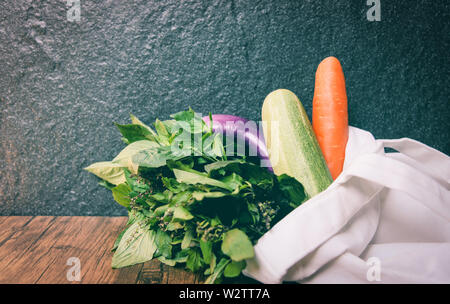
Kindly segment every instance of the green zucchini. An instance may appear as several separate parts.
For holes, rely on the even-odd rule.
[[[280,89],[271,93],[265,98],[262,110],[263,129],[272,167],[276,175],[287,174],[297,179],[304,187],[309,198],[314,196],[327,188],[333,181],[308,117],[300,101],[295,94],[288,90],[284,89]]]

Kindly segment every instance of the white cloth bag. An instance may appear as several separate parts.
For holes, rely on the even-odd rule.
[[[450,157],[419,142],[406,138],[395,140],[375,140],[371,133],[350,126],[343,172],[327,189],[297,208],[265,234],[255,245],[255,258],[248,260],[244,274],[264,283],[280,283],[284,281],[295,281],[303,283],[450,283]],[[385,146],[395,149],[399,153],[384,153]]]

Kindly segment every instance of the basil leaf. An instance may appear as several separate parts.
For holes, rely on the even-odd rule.
[[[204,155],[214,158],[220,157],[224,156],[224,152],[225,152],[223,144],[223,135],[220,133],[215,133],[203,139],[202,151]]]
[[[115,123],[116,126],[119,130],[125,140],[128,144],[141,140],[148,140],[156,142],[158,142],[158,141],[154,134],[147,128],[141,125],[133,124],[122,125],[120,124]]]
[[[170,135],[165,126],[161,121],[157,119],[154,125],[157,132],[160,143],[164,145],[169,145],[169,143]]]
[[[116,249],[117,249],[124,234],[126,233],[127,229],[124,229],[118,236],[114,243],[113,248],[112,247],[111,251],[116,251]]]
[[[163,216],[167,210],[168,210],[169,206],[168,204],[164,205],[163,205],[155,209],[154,212],[156,216]]]
[[[186,191],[190,186],[186,184],[177,182],[175,178],[171,178],[163,177],[162,180],[163,183],[166,188],[174,193],[178,193],[184,191]]]
[[[132,156],[132,162],[139,166],[151,168],[158,168],[166,165],[166,160],[173,158],[170,151],[170,147],[154,147],[143,150]]]
[[[161,203],[163,203],[165,204],[169,202],[169,192],[164,191],[163,193],[159,192],[152,195],[150,195],[150,199],[151,198]]]
[[[202,260],[201,255],[197,250],[193,249],[191,249],[188,253],[188,255],[186,263],[186,267],[193,272],[197,272],[202,266]]]
[[[145,124],[141,121],[135,116],[132,114],[130,114],[130,116],[132,124],[137,125],[139,125],[145,128],[155,137],[156,137],[156,133],[147,125]]]
[[[171,245],[172,240],[168,233],[165,232],[161,230],[158,230],[155,237],[155,242],[157,246],[157,253],[167,258],[170,258],[172,254],[172,243]]]
[[[100,178],[112,184],[116,185],[121,184],[125,182],[124,170],[122,165],[110,162],[98,162],[93,164],[83,169],[94,174]]]
[[[135,192],[140,193],[144,192],[150,189],[150,187],[148,184],[141,182],[139,182],[137,178],[131,176],[131,173],[126,169],[125,168],[124,172],[126,180],[126,183],[130,186],[131,190]]]
[[[174,205],[179,205],[187,203],[190,199],[191,199],[192,195],[190,191],[184,191],[174,195],[171,200],[171,204]]]
[[[239,164],[243,162],[239,160],[231,160],[229,161],[218,161],[205,165],[204,168],[207,173],[211,175],[214,171],[218,171],[220,169],[225,168],[232,164]]]
[[[127,208],[129,207],[130,200],[130,196],[131,188],[126,184],[120,184],[113,188],[112,191],[113,197],[117,203]]]
[[[185,233],[184,237],[181,244],[181,249],[185,249],[190,247],[191,241],[192,241],[194,237],[193,233],[189,228]]]
[[[200,201],[201,201],[206,198],[218,198],[223,197],[227,195],[226,193],[214,191],[215,192],[206,192],[194,191],[196,192],[192,192],[192,196],[195,200]]]
[[[211,241],[205,241],[201,239],[200,242],[200,246],[202,253],[204,262],[208,264],[212,263],[211,262],[212,254],[212,245],[213,245]]]
[[[123,236],[129,227],[139,219],[136,217],[134,212],[128,212],[128,220],[126,224],[126,228],[122,230],[122,231],[118,236],[115,242],[111,251],[115,251],[117,249],[120,242]],[[140,215],[137,216],[140,217]]]
[[[235,190],[234,189],[225,183],[208,177],[207,176],[202,174],[184,171],[183,170],[173,169],[173,172],[178,182],[180,182],[190,184],[201,184],[213,186],[225,189],[231,191]]]
[[[130,144],[121,151],[112,161],[113,163],[122,165],[123,167],[127,167],[132,173],[137,174],[138,172],[138,164],[133,163],[132,159],[134,155],[143,150],[160,146],[155,142],[147,140],[140,140]]]
[[[179,222],[171,221],[167,226],[167,231],[174,231],[184,228],[183,224],[182,224]],[[172,241],[171,243],[173,246],[174,242],[174,241]],[[180,240],[177,242],[179,243],[182,241]]]
[[[193,215],[186,209],[183,207],[179,206],[174,208],[173,219],[182,220],[186,220],[184,221],[191,220],[193,217]]]
[[[191,109],[186,111],[179,112],[171,115],[172,118],[178,122],[183,122],[179,124],[175,124],[173,128],[177,130],[182,129],[192,134],[196,134],[209,131],[201,116],[196,113]]]
[[[152,230],[149,230],[148,227],[141,227],[140,222],[135,222],[129,227],[123,235],[117,248],[112,260],[112,268],[120,268],[148,261],[152,259],[157,248],[155,242],[154,243],[156,233]]]

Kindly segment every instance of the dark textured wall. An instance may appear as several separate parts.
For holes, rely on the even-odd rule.
[[[72,23],[67,21],[65,0],[31,1],[0,1],[0,215],[124,215],[124,210],[114,202],[110,193],[97,185],[97,179],[81,169],[93,162],[110,159],[124,147],[112,122],[127,122],[130,111],[148,123],[157,117],[166,118],[169,114],[192,106],[196,111],[234,114],[259,120],[261,106],[265,96],[274,89],[287,88],[296,93],[311,115],[315,68],[323,58],[333,55],[340,59],[346,76],[351,124],[370,131],[378,138],[412,137],[450,154],[449,125],[449,2],[445,0],[425,1],[381,0],[381,22],[368,22],[366,18],[366,0],[354,1],[283,1],[103,1],[81,0],[81,21]]]

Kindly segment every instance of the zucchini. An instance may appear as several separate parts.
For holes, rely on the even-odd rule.
[[[276,175],[286,174],[296,178],[304,187],[309,199],[324,190],[333,182],[332,178],[312,128],[311,124],[302,104],[295,94],[288,90],[284,89],[280,89],[271,93],[265,98],[262,110],[263,129],[270,158],[272,167]]]

